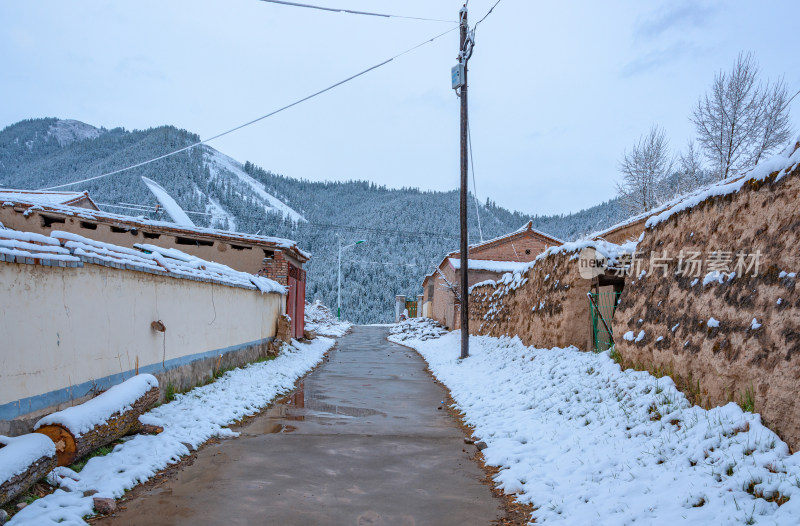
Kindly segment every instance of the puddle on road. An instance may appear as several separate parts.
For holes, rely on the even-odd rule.
[[[242,429],[242,436],[255,436],[265,434],[286,433],[295,431],[297,427],[286,422],[289,421],[301,422],[308,420],[312,420],[318,423],[328,423],[333,419],[343,419],[376,416],[387,417],[386,413],[371,409],[334,404],[321,400],[318,394],[310,390],[306,390],[304,379],[295,391],[290,395],[279,400],[261,415],[255,418]]]

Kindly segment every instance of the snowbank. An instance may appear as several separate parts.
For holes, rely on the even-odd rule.
[[[121,414],[127,410],[150,389],[159,387],[158,380],[151,374],[140,374],[112,387],[98,396],[78,405],[50,414],[37,421],[34,430],[46,425],[60,425],[67,429],[77,438],[97,426],[105,424],[111,416]]]
[[[396,342],[403,342],[408,339],[414,339],[423,341],[440,337],[448,333],[439,323],[429,318],[411,318],[390,327],[390,338]]]
[[[168,465],[176,462],[212,437],[234,437],[238,434],[225,427],[241,418],[257,413],[279,395],[293,388],[295,381],[318,363],[336,341],[326,338],[318,338],[309,344],[293,342],[292,346],[285,346],[282,354],[272,361],[257,363],[230,372],[211,384],[196,388],[185,394],[177,395],[174,401],[160,406],[140,417],[140,422],[165,427],[160,435],[138,435],[115,447],[109,455],[91,458],[79,474],[65,468],[58,468],[49,479],[62,487],[51,495],[35,501],[17,514],[9,524],[33,524],[37,525],[60,524],[85,524],[82,517],[93,513],[93,496],[84,496],[85,491],[95,490],[99,493],[94,496],[119,498],[127,490],[148,479]]]
[[[582,353],[573,348],[537,349],[525,346],[516,338],[471,337],[470,358],[459,361],[459,334],[453,332],[435,340],[389,338],[419,350],[438,379],[446,384],[477,437],[489,445],[483,452],[488,464],[502,468],[494,479],[506,493],[516,493],[519,501],[534,504],[536,523],[591,524],[763,524],[796,525],[800,512],[800,454],[790,455],[788,446],[761,424],[759,414],[744,413],[735,403],[707,411],[690,405],[668,377],[658,379],[645,372],[623,371],[605,354]]]
[[[17,437],[8,437],[0,435],[0,483],[7,481],[15,476],[23,473],[36,461],[45,456],[54,457],[56,453],[54,443],[46,436],[35,432]]]
[[[305,329],[316,332],[317,335],[324,336],[340,337],[345,335],[351,328],[353,324],[348,321],[340,321],[334,316],[329,308],[317,300],[312,304],[306,303],[305,308]]]

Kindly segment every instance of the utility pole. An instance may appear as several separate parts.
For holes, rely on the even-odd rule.
[[[460,357],[463,359],[469,356],[469,327],[468,240],[467,207],[468,173],[468,158],[467,154],[468,140],[467,62],[469,58],[467,50],[468,41],[467,8],[466,3],[460,11],[460,38],[459,67],[463,65],[463,70],[460,89],[461,104],[460,109],[460,251],[461,263],[460,267],[461,281],[460,321],[461,327],[461,350]]]

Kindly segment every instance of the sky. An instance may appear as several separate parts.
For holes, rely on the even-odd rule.
[[[752,51],[766,80],[783,76],[791,93],[800,90],[795,34],[785,22],[800,19],[800,1],[563,1],[503,0],[477,30],[475,50],[469,65],[469,103],[477,197],[528,214],[569,213],[615,197],[619,158],[654,124],[663,126],[675,154],[694,136],[690,113],[719,70],[730,68],[740,51]],[[140,129],[168,124],[195,132],[205,139],[284,106],[372,66],[454,27],[462,0],[303,0],[317,5],[454,21],[447,23],[353,15],[286,6],[254,0],[140,0],[136,2],[42,0],[0,3],[0,128],[29,117],[69,118],[108,128]],[[367,74],[286,111],[209,144],[226,154],[287,176],[312,180],[367,180],[393,187],[451,190],[459,186],[459,100],[450,87],[450,68],[457,62],[458,32],[454,31]],[[470,0],[469,19],[474,24],[497,0]],[[791,105],[793,129],[800,132],[800,96]]]

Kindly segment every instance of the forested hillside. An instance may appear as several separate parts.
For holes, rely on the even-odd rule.
[[[458,193],[421,191],[413,188],[392,189],[365,181],[315,182],[279,175],[249,163],[241,164],[206,145],[125,172],[71,187],[66,190],[86,190],[107,211],[139,215],[143,212],[124,208],[128,204],[154,206],[156,201],[141,180],[144,175],[165,187],[198,225],[292,238],[315,256],[308,265],[308,297],[336,306],[338,242],[346,245],[363,238],[367,242],[346,250],[342,268],[342,307],[344,315],[358,323],[391,322],[395,294],[415,295],[421,292],[421,282],[446,253],[458,247]],[[197,142],[197,135],[168,126],[145,130],[99,129],[80,122],[54,119],[29,119],[0,130],[0,187],[38,189],[88,178],[122,168]],[[504,209],[487,199],[479,209],[484,240],[510,232],[532,218],[535,227],[565,241],[611,225],[625,217],[614,200],[571,215],[530,216]],[[471,242],[479,242],[478,223],[474,199],[469,206]]]

